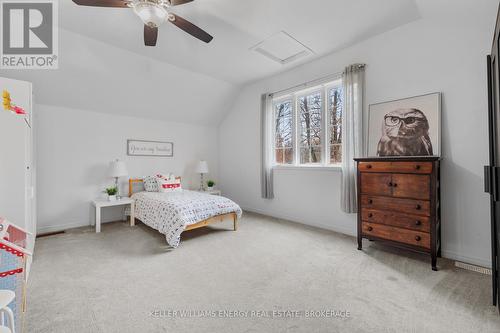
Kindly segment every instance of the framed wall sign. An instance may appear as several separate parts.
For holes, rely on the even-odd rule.
[[[128,139],[127,142],[127,155],[132,156],[146,156],[169,157],[173,157],[173,143],[171,142],[152,141],[140,140],[136,140]]]

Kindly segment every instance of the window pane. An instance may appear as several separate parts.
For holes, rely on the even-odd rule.
[[[301,112],[321,112],[321,106],[322,102],[321,99],[321,94],[320,92],[316,92],[309,95],[303,96],[299,98],[299,102],[301,110]]]
[[[291,100],[287,100],[275,104],[274,110],[275,120],[275,160],[277,164],[293,164],[293,133],[292,102]]]
[[[330,145],[330,163],[333,164],[340,164],[342,161],[341,157],[342,155],[342,145],[340,144]]]
[[[287,100],[275,104],[275,118],[286,117],[292,117],[292,102],[291,100]]]
[[[275,148],[292,147],[292,117],[286,117],[284,118],[276,118],[275,137]]]
[[[342,131],[343,102],[343,94],[342,87],[338,86],[328,90],[328,102],[330,122],[329,121],[330,147],[330,163],[341,163],[342,158],[341,157]]]
[[[316,92],[309,95],[303,96],[299,98],[300,113],[299,120],[299,144],[301,148],[300,155],[300,163],[321,163],[322,127],[322,98],[320,92]]]
[[[321,146],[312,146],[308,147],[301,147],[300,150],[300,163],[303,164],[320,163],[321,161]]]
[[[300,143],[302,146],[321,145],[321,136],[322,132],[321,127],[321,113],[302,113],[300,119]]]
[[[284,149],[276,149],[275,152],[276,163],[279,164],[292,164],[293,162],[293,149],[291,148],[286,148]]]

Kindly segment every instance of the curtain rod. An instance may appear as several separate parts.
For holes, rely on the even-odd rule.
[[[342,76],[344,72],[343,71],[339,72],[338,72],[321,77],[310,81],[297,85],[268,94],[273,96],[278,95],[286,95],[286,93],[290,93],[299,89],[300,88],[304,89],[312,85],[315,85],[323,83],[328,80],[331,79],[333,80]],[[364,68],[366,64],[354,64],[350,66],[350,67],[355,70]]]
[[[291,93],[292,92],[299,89],[300,88],[306,88],[314,84],[318,84],[328,80],[328,79],[332,79],[332,80],[340,77],[343,73],[344,72],[339,72],[331,74],[300,84],[284,89],[274,92],[270,93],[270,95],[283,95],[289,92]]]

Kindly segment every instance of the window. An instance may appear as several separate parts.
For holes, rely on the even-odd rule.
[[[336,86],[328,89],[328,103],[329,125],[329,134],[330,138],[329,143],[329,163],[334,164],[340,164],[342,161],[342,127],[343,105],[343,92],[341,86]]]
[[[342,160],[342,132],[343,96],[341,80],[335,81],[274,99],[273,104],[274,115],[273,120],[275,161],[276,165],[315,166],[332,166],[340,164]]]
[[[275,160],[277,164],[293,164],[293,131],[292,100],[287,100],[275,104],[274,110],[275,114]]]
[[[299,126],[299,142],[300,164],[317,164],[322,163],[321,153],[322,151],[322,112],[322,96],[321,92],[314,92],[298,98],[299,108],[299,113],[298,117],[300,125]]]

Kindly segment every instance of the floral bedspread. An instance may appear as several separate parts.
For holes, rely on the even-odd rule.
[[[180,242],[180,236],[186,227],[214,216],[235,212],[240,219],[242,212],[241,208],[233,201],[225,197],[198,192],[185,190],[170,192],[139,192],[132,195],[132,197],[135,201],[135,216],[145,224],[165,235],[167,243],[173,247],[177,247]]]

